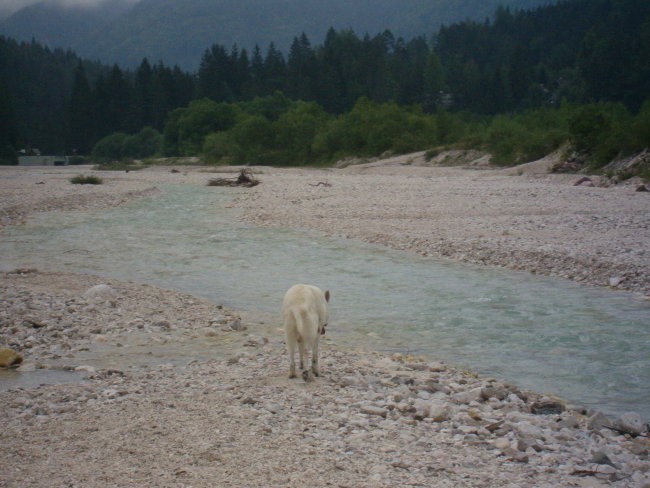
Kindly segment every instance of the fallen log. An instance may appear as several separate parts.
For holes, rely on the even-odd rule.
[[[241,186],[250,188],[255,186],[259,184],[259,180],[255,179],[251,170],[249,169],[242,169],[237,177],[233,179],[229,178],[217,178],[209,180],[208,186],[227,186],[232,187]]]

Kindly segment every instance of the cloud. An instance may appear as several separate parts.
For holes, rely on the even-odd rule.
[[[0,17],[7,16],[27,6],[37,3],[45,2],[46,3],[55,3],[71,7],[75,6],[90,7],[102,4],[121,3],[119,4],[128,3],[135,4],[140,0],[0,0]]]

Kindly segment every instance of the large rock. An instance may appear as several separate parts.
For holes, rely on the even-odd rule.
[[[634,435],[638,435],[644,432],[646,427],[641,417],[638,413],[634,412],[628,412],[621,415],[617,423],[619,429],[627,433]]]
[[[12,350],[8,348],[0,348],[0,368],[4,368],[17,367],[23,361],[23,357],[19,354]]]

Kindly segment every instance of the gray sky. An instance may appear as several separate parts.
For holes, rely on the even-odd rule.
[[[43,1],[71,6],[90,6],[102,3],[114,3],[120,0],[0,0],[0,16],[4,17],[26,6]],[[127,0],[132,3],[136,3],[140,0]]]

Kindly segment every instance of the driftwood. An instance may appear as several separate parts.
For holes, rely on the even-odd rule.
[[[249,169],[242,169],[236,179],[225,178],[221,178],[211,179],[208,184],[208,186],[228,186],[232,187],[241,186],[250,188],[255,186],[259,184],[259,181],[253,177],[252,171]]]

